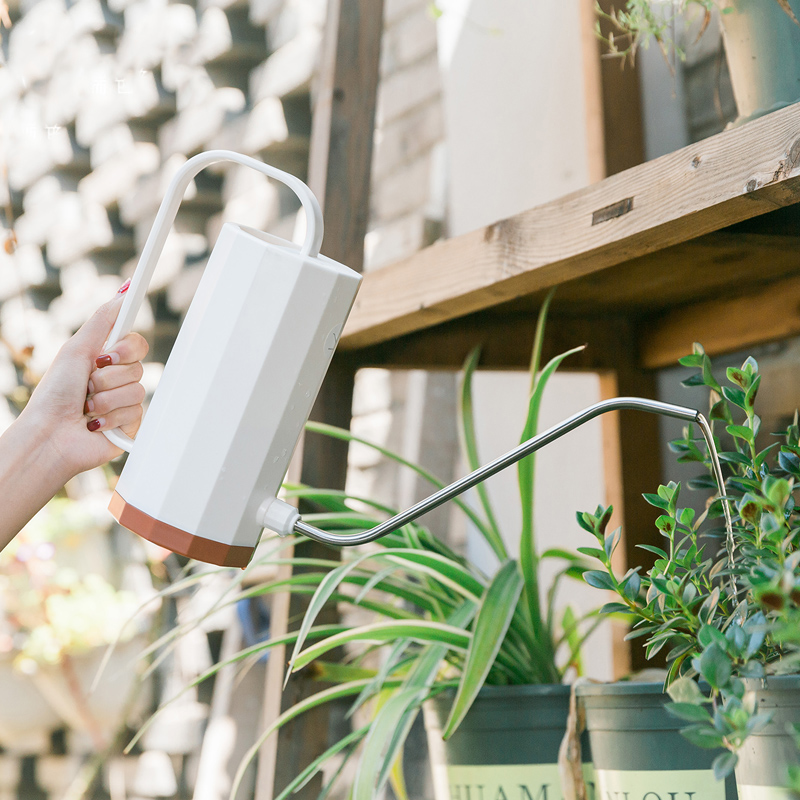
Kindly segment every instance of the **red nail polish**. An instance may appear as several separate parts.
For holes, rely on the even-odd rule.
[[[84,414],[90,414],[92,409],[90,408],[89,404],[89,400],[87,399],[84,404]]]
[[[124,294],[129,289],[131,281],[131,279],[127,279],[118,290],[118,294]]]
[[[88,430],[93,432],[98,430],[102,426],[102,422],[99,418],[94,420],[90,421],[87,425]]]
[[[98,369],[103,368],[109,366],[113,364],[113,358],[109,355],[104,355],[97,358],[95,363]]]

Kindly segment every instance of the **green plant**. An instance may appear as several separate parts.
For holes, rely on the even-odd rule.
[[[44,665],[59,666],[65,659],[108,645],[121,637],[128,638],[136,632],[132,625],[124,630],[136,606],[136,600],[130,593],[116,590],[103,576],[96,574],[80,574],[58,557],[79,548],[90,532],[106,533],[107,523],[100,523],[84,504],[64,498],[57,498],[42,509],[0,554],[0,652],[14,656],[15,667],[28,675]]]
[[[723,0],[627,0],[619,10],[611,7],[610,11],[605,11],[598,1],[596,8],[598,19],[596,25],[596,34],[606,46],[610,55],[633,63],[639,47],[647,47],[651,40],[656,42],[669,63],[671,53],[683,60],[686,54],[676,40],[675,31],[681,15],[697,8],[703,16],[698,38],[705,32],[715,7],[725,14],[734,10]],[[775,0],[794,23],[800,24],[787,0]]]
[[[638,545],[656,556],[655,564],[644,576],[637,566],[618,579],[611,566],[611,556],[620,539],[620,531],[605,532],[612,509],[599,507],[594,513],[578,514],[578,523],[596,537],[599,546],[578,550],[601,561],[602,569],[585,572],[584,579],[593,586],[615,592],[619,601],[607,604],[602,611],[629,614],[633,624],[628,638],[644,637],[648,659],[665,649],[672,713],[690,723],[682,733],[700,747],[725,749],[713,765],[718,778],[731,773],[737,762],[737,752],[747,736],[765,726],[769,717],[756,712],[753,694],[747,692],[744,680],[779,672],[796,672],[800,661],[794,641],[798,641],[798,617],[790,614],[800,598],[800,515],[796,506],[797,481],[800,477],[800,447],[797,420],[781,436],[781,440],[759,451],[756,443],[761,423],[754,407],[761,380],[756,361],[749,357],[740,369],[728,368],[726,385],[720,385],[701,346],[695,344],[695,351],[679,363],[699,370],[684,385],[705,385],[710,391],[710,420],[715,429],[716,445],[727,474],[725,490],[733,511],[732,535],[718,526],[723,514],[721,499],[716,497],[698,517],[692,508],[680,506],[681,484],[670,482],[644,498],[660,512],[655,524],[666,543],[662,546]],[[689,425],[681,439],[670,444],[679,461],[702,464],[707,472],[688,484],[693,489],[716,491],[710,459]],[[702,691],[698,679],[708,685]]]
[[[344,561],[282,557],[287,544],[279,541],[259,563],[290,564],[299,570],[288,579],[274,580],[251,589],[233,592],[223,603],[281,590],[311,597],[299,631],[243,650],[232,661],[248,659],[282,643],[292,647],[288,673],[309,667],[314,677],[334,685],[293,706],[260,736],[240,768],[238,777],[272,731],[310,708],[341,698],[353,698],[350,714],[368,718],[301,773],[281,795],[280,800],[302,786],[334,756],[350,757],[359,743],[363,743],[353,789],[354,800],[371,799],[389,779],[400,797],[405,796],[399,764],[403,745],[424,700],[449,688],[455,694],[443,735],[450,736],[456,730],[483,685],[559,683],[567,670],[577,663],[581,641],[600,620],[596,612],[580,619],[570,608],[564,615],[557,614],[556,597],[562,580],[581,577],[585,567],[580,556],[558,549],[537,552],[533,518],[534,459],[529,457],[519,463],[518,472],[522,513],[522,534],[519,560],[509,556],[486,490],[478,487],[479,511],[461,500],[454,501],[498,557],[500,565],[493,577],[445,545],[422,526],[413,522],[364,550],[343,550]],[[285,496],[316,504],[317,512],[303,515],[313,525],[339,531],[368,529],[395,511],[370,499],[299,485],[286,485]],[[538,319],[530,370],[532,387],[521,439],[535,435],[543,393],[550,377],[565,358],[583,348],[563,353],[539,368],[549,296]],[[464,452],[471,469],[480,466],[473,417],[472,380],[480,355],[475,349],[465,363],[460,402]],[[423,468],[341,429],[309,422],[309,431],[369,446],[440,488],[444,484]],[[357,625],[323,625],[316,622],[321,611],[332,604],[344,604],[372,611],[376,621]],[[562,563],[550,585],[540,586],[540,564],[552,558]],[[342,645],[351,649],[346,662],[329,663],[325,657]],[[378,650],[382,662],[377,668],[364,659]],[[198,683],[223,666],[217,664]]]

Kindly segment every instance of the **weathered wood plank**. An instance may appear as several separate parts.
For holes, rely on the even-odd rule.
[[[604,270],[800,200],[800,107],[793,106],[621,173],[565,197],[490,226],[435,245],[407,260],[367,275],[340,345],[350,350],[377,343]],[[632,198],[628,212],[592,226],[593,214]]]
[[[584,277],[562,286],[557,293],[558,302],[568,307],[572,312],[610,310],[635,314],[658,312],[685,304],[727,295],[743,284],[753,288],[797,273],[800,263],[797,253],[800,246],[800,218],[794,235],[773,235],[745,232],[719,231]],[[766,223],[772,214],[762,217]]]
[[[481,346],[481,369],[528,369],[537,316],[536,310],[502,314],[485,312],[404,336],[354,353],[360,367],[389,367],[405,369],[460,370],[473,347]],[[617,350],[621,332],[629,324],[624,317],[613,315],[561,315],[552,311],[549,316],[544,359],[586,343],[588,348],[564,362],[563,369],[574,371],[602,371],[616,367]]]
[[[646,320],[641,324],[640,339],[640,353],[643,366],[653,368],[674,365],[679,358],[692,352],[692,342],[701,342],[710,355],[733,352],[764,343],[800,335],[800,277],[793,277],[738,296],[698,303],[670,311],[666,315]]]

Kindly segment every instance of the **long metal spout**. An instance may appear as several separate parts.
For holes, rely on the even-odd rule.
[[[444,488],[406,510],[365,531],[351,534],[339,534],[323,531],[298,519],[293,527],[295,532],[322,543],[337,546],[353,546],[370,542],[396,530],[432,510],[592,419],[607,412],[623,410],[638,410],[698,423],[705,420],[700,412],[694,409],[642,398],[624,397],[601,401],[573,415],[559,424],[528,440],[502,456]],[[713,439],[709,443],[710,451],[715,453]],[[724,488],[720,486],[720,494],[724,495]]]

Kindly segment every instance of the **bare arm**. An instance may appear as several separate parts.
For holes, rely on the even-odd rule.
[[[33,394],[25,410],[0,438],[0,550],[4,547],[39,509],[71,478],[80,472],[100,465],[122,453],[102,435],[101,430],[119,427],[130,436],[137,432],[141,418],[144,390],[139,381],[142,374],[141,360],[147,353],[147,342],[137,334],[130,334],[104,354],[102,349],[121,306],[125,285],[116,298],[100,308],[62,348]]]

